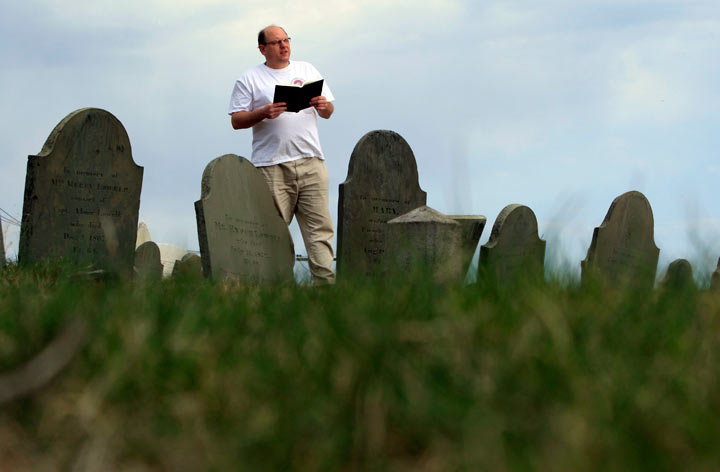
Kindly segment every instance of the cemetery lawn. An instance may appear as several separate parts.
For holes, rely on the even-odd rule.
[[[442,288],[413,275],[384,283],[352,282],[319,289],[303,286],[252,288],[188,279],[172,279],[139,285],[117,280],[92,282],[72,280],[61,267],[24,270],[12,265],[0,272],[0,383],[18,366],[32,359],[73,319],[84,323],[88,337],[73,359],[54,379],[29,395],[0,404],[0,470],[131,470],[135,471],[338,470],[444,471],[453,470],[717,470],[720,466],[720,294],[686,288],[645,293],[527,282],[511,290],[472,287]]]

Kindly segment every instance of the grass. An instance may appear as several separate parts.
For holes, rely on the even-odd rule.
[[[30,359],[46,345],[71,318],[87,321],[89,339],[71,363],[48,385],[28,396],[0,405],[0,464],[8,470],[211,470],[351,470],[434,471],[459,470],[716,470],[720,465],[719,437],[720,389],[720,294],[684,288],[673,291],[633,292],[602,289],[597,285],[569,286],[559,282],[521,284],[511,290],[487,286],[437,287],[420,276],[386,282],[352,281],[321,289],[304,286],[244,287],[186,279],[174,279],[134,285],[123,281],[77,282],[62,268],[21,269],[12,265],[0,274],[0,372],[7,372]]]

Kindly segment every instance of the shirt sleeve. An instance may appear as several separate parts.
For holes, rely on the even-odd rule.
[[[327,82],[316,68],[311,64],[309,64],[312,69],[316,77],[312,80],[319,79],[324,79],[322,91],[322,95],[325,97],[328,102],[334,101],[334,97],[330,88]]]
[[[242,79],[236,80],[231,96],[228,114],[230,114],[241,111],[252,111],[252,100],[253,102],[252,94],[247,84]]]
[[[322,93],[325,97],[328,102],[330,102],[334,101],[334,97],[327,83],[327,81],[323,81],[323,88]]]

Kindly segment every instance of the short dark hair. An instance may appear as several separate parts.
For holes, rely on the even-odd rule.
[[[269,25],[259,31],[258,36],[258,45],[266,45],[265,30],[270,27],[274,26],[278,27],[284,31],[286,35],[288,35],[287,34],[283,28],[276,25]]]

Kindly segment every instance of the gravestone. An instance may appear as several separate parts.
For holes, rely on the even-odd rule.
[[[175,277],[201,278],[203,276],[201,256],[191,253],[186,253],[180,260],[176,260],[172,271],[172,276]]]
[[[384,129],[368,132],[358,141],[350,157],[347,178],[339,187],[338,218],[338,245],[337,268],[338,276],[367,276],[380,275],[384,269],[383,259],[388,249],[388,236],[387,221],[426,204],[426,193],[419,187],[417,166],[413,152],[407,143],[399,134]]]
[[[388,221],[388,250],[384,259],[387,273],[394,271],[405,274],[416,269],[427,270],[437,283],[460,283],[464,281],[468,265],[479,240],[486,219],[482,216],[467,216],[452,218],[426,206],[422,206]]]
[[[720,291],[720,257],[717,264],[716,269],[711,275],[711,278],[710,289],[714,291]]]
[[[685,259],[678,259],[670,263],[661,283],[661,287],[665,289],[685,289],[695,287],[693,277],[692,265]]]
[[[630,284],[635,288],[651,288],[654,283],[659,255],[659,250],[654,243],[654,222],[652,210],[648,201],[641,192],[631,191],[617,197],[612,203],[604,220],[600,227],[595,228],[591,244],[588,250],[586,259],[581,263],[583,283],[590,278],[600,279],[609,284],[618,286]]]
[[[161,262],[164,267],[163,276],[168,277],[172,275],[172,272],[176,262],[182,259],[188,252],[187,250],[181,247],[164,243],[157,243],[160,251]]]
[[[150,235],[149,230],[145,222],[143,221],[139,223],[137,232],[136,241],[136,248],[142,244],[146,242],[153,240]]]
[[[510,284],[524,280],[538,281],[544,279],[544,266],[546,242],[539,238],[537,220],[535,214],[529,207],[518,204],[510,204],[503,208],[499,214],[493,226],[490,237],[487,243],[481,247],[478,268],[478,283]]]
[[[229,279],[252,284],[268,282],[293,281],[294,258],[292,240],[287,226],[275,207],[271,194],[261,173],[247,160],[231,153],[212,160],[203,172],[201,199],[195,203],[199,241],[203,270],[206,276],[219,280]]]
[[[143,279],[160,279],[163,273],[163,266],[160,257],[160,251],[157,244],[151,241],[143,242],[135,251],[134,268],[136,277]]]
[[[28,157],[26,180],[18,259],[20,263],[33,263],[45,260],[65,260],[94,269],[107,270],[130,276],[133,265],[143,168],[136,165],[132,157],[130,143],[123,125],[110,113],[101,109],[87,108],[72,112],[55,127],[38,155]]]
[[[0,268],[4,267],[6,263],[5,254],[4,240],[4,236],[2,228],[2,224],[0,222]]]

